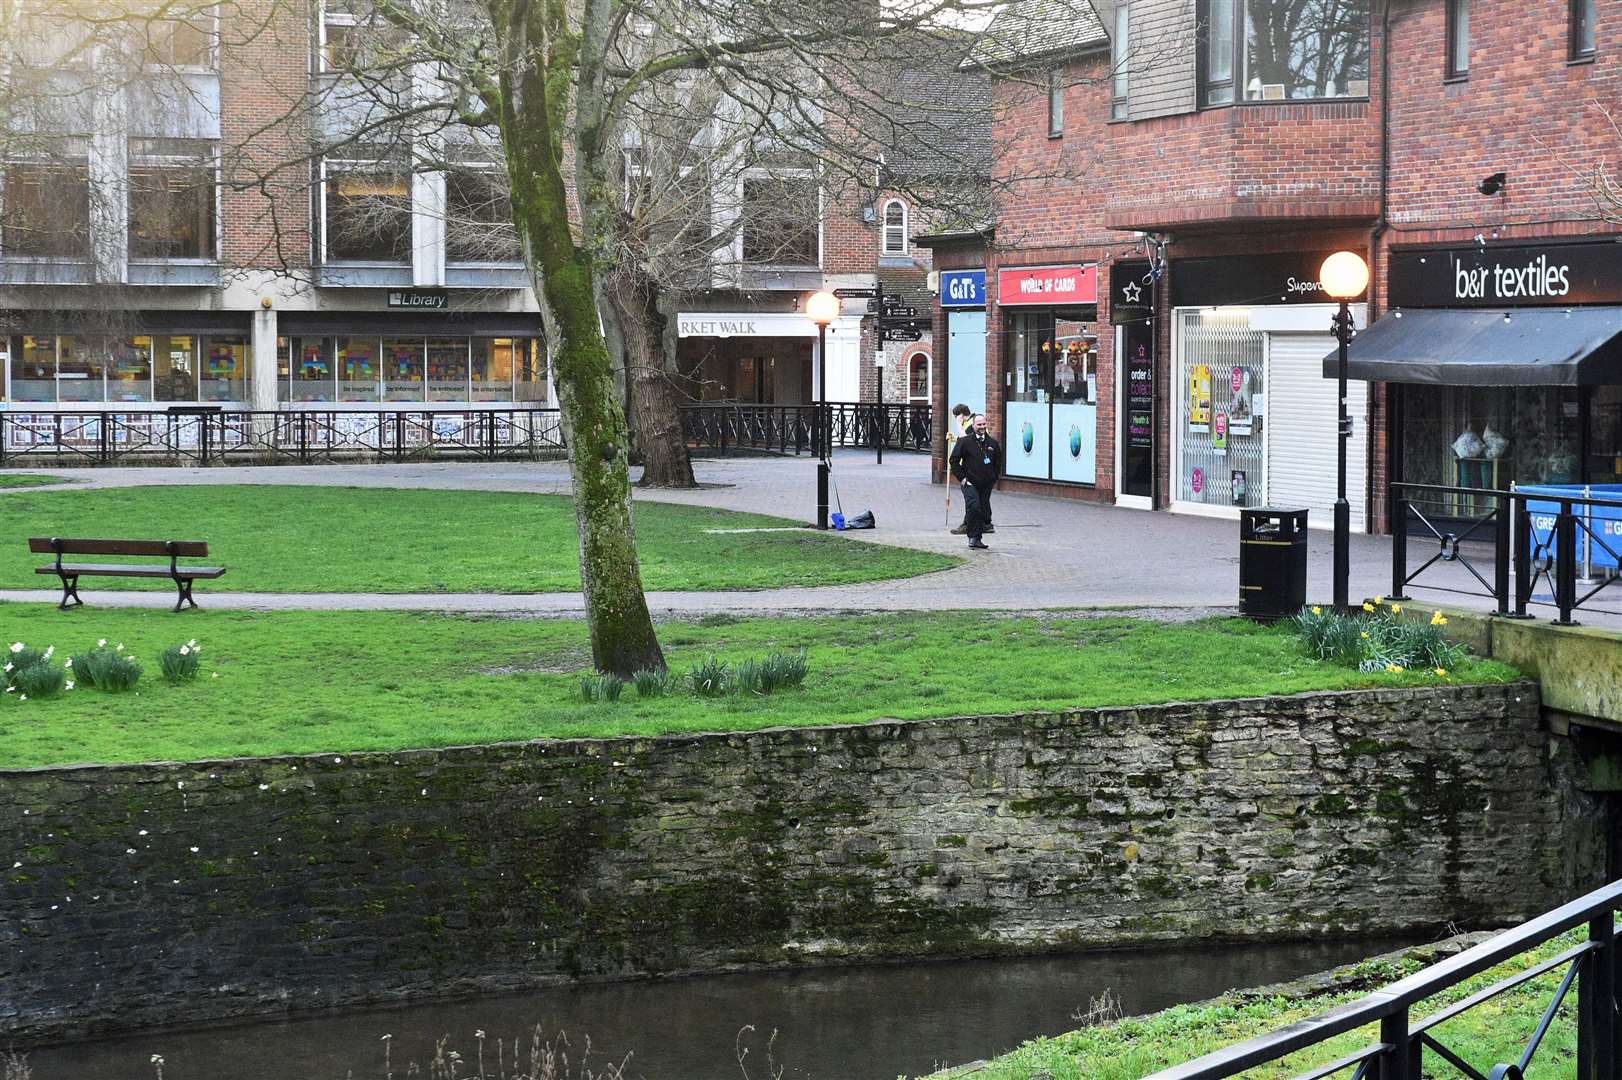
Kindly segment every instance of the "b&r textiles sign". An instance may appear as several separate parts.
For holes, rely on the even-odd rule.
[[[1622,303],[1622,244],[1607,241],[1596,243],[1485,246],[1399,251],[1390,253],[1390,306],[1436,307],[1570,306],[1579,304]]]

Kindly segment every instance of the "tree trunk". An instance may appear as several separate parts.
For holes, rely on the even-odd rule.
[[[597,308],[597,287],[590,246],[576,244],[571,229],[559,126],[563,122],[566,85],[549,87],[549,76],[568,70],[567,63],[549,72],[528,49],[544,41],[548,31],[561,34],[561,8],[530,5],[508,23],[506,4],[496,3],[492,15],[511,35],[506,41],[508,56],[524,60],[502,65],[500,119],[514,221],[521,236],[531,279],[555,344],[549,345],[569,459],[580,552],[582,591],[596,669],[623,677],[665,665],[645,599],[635,547],[627,451],[628,433]],[[582,193],[582,212],[589,217],[602,192]],[[601,22],[600,0],[592,0],[593,16]]]
[[[664,343],[659,324],[663,321],[653,297],[634,282],[619,279],[609,291],[624,345],[626,376],[633,425],[644,465],[639,487],[690,488],[696,485],[680,413],[683,396],[666,370]]]

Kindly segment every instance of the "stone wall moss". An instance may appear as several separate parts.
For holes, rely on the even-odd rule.
[[[308,1006],[735,967],[1108,947],[1206,934],[1245,938],[1330,932],[1389,932],[1476,916],[1485,897],[1500,921],[1540,911],[1587,882],[1562,838],[1584,829],[1552,780],[1533,686],[1308,695],[1234,702],[647,739],[561,741],[409,752],[0,773],[0,805],[11,863],[0,905],[0,1003],[0,1037],[9,1042]]]

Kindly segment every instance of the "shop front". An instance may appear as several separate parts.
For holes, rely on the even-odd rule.
[[[710,402],[789,405],[809,404],[817,399],[820,367],[816,360],[818,326],[801,313],[691,312],[678,314],[679,365],[688,382],[687,392],[692,399]],[[828,402],[859,402],[860,316],[842,316],[827,327]]]
[[[1389,310],[1350,346],[1352,374],[1388,383],[1391,479],[1449,487],[1506,489],[1526,485],[1584,486],[1622,483],[1622,245],[1611,240],[1497,244],[1394,250],[1389,255]],[[1444,509],[1461,518],[1484,513],[1486,501],[1453,493]]]
[[[945,315],[947,342],[946,361],[947,409],[962,403],[978,414],[987,410],[986,351],[987,326],[986,303],[986,270],[977,269],[945,270],[940,273],[938,292],[939,304]]]
[[[1117,504],[1152,510],[1155,501],[1157,397],[1156,390],[1156,295],[1159,277],[1149,261],[1121,260],[1110,265],[1110,321],[1115,333],[1117,425],[1116,450]]]
[[[997,273],[997,303],[1001,313],[1006,476],[1089,486],[1097,479],[1098,325],[1097,264],[1003,268]]]
[[[213,312],[131,312],[100,319],[94,327],[60,312],[16,312],[7,320],[19,331],[0,338],[0,353],[4,353],[3,401],[12,408],[29,407],[50,411],[93,408],[148,409],[177,404],[208,402],[244,407],[250,392],[250,329],[248,316]]]
[[[1312,527],[1330,528],[1336,495],[1338,407],[1335,383],[1323,378],[1322,359],[1337,346],[1329,328],[1336,307],[1316,280],[1328,251],[1175,259],[1171,265],[1173,416],[1171,447],[1171,506],[1176,511],[1234,517],[1243,507],[1270,506],[1309,509]],[[1359,382],[1348,386],[1348,409],[1353,425],[1347,472],[1348,492],[1366,491],[1368,386]],[[1351,528],[1366,531],[1366,499],[1352,497]],[[1354,325],[1364,325],[1365,305],[1353,305]]]

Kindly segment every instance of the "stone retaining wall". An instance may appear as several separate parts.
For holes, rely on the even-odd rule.
[[[1561,783],[1561,754],[1540,728],[1536,686],[1522,685],[1340,693],[1157,707],[644,739],[560,741],[409,752],[0,772],[0,1041],[27,1041],[160,1023],[435,994],[518,988],[575,977],[606,978],[746,966],[1101,947],[1190,938],[1253,938],[1512,922],[1554,905],[1596,880],[1586,861],[1598,824]]]

